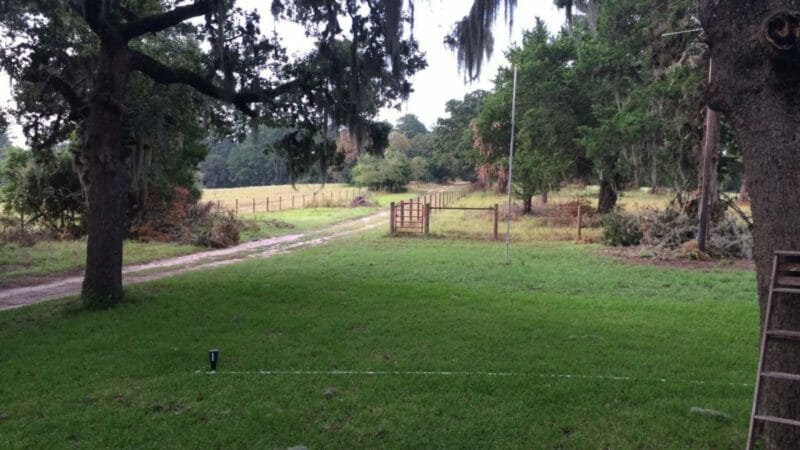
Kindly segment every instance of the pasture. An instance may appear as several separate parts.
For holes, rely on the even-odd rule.
[[[0,370],[0,448],[106,447],[165,448],[470,448],[738,448],[744,446],[757,353],[758,325],[754,273],[734,270],[695,271],[626,265],[598,252],[599,246],[551,242],[515,242],[510,265],[502,264],[501,242],[389,238],[383,229],[319,247],[131,287],[124,305],[102,312],[83,311],[75,298],[0,313],[0,340],[4,342]],[[207,350],[220,348],[219,372],[208,375]],[[720,411],[729,417],[693,413],[693,408]]]
[[[247,215],[261,212],[278,211],[307,208],[346,206],[353,198],[367,192],[366,190],[343,184],[299,184],[295,185],[255,186],[250,187],[234,188],[204,189],[201,199],[202,202],[212,202],[223,208],[235,211],[240,215]]]

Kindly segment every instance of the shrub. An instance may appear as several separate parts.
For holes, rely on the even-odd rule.
[[[603,240],[607,245],[620,246],[630,246],[640,244],[643,236],[638,217],[629,214],[625,214],[617,210],[603,216],[602,222],[603,228]]]
[[[393,150],[388,150],[384,158],[367,155],[362,156],[352,171],[353,179],[358,186],[366,186],[371,190],[386,190],[392,192],[402,192],[411,179],[412,169],[408,158],[400,152]]]

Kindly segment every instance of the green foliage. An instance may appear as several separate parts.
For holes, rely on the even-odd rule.
[[[618,246],[631,246],[640,244],[643,236],[639,218],[634,215],[626,214],[618,210],[605,214],[602,219],[603,233],[603,240],[607,245]]]
[[[428,167],[428,161],[424,158],[420,156],[416,156],[411,158],[409,162],[410,172],[410,179],[414,181],[430,181],[430,175]]]
[[[428,131],[425,125],[420,121],[416,115],[412,114],[406,114],[399,119],[394,129],[405,136],[409,139],[413,139],[419,135],[427,134]]]
[[[412,167],[407,157],[397,150],[390,149],[386,152],[384,157],[380,157],[371,155],[363,155],[352,170],[353,180],[358,186],[366,186],[371,190],[383,190],[391,192],[398,192],[403,191],[408,183],[412,178]]]
[[[582,152],[575,143],[577,125],[587,120],[588,107],[578,88],[572,65],[576,56],[576,43],[570,35],[563,34],[551,40],[544,23],[537,19],[536,28],[525,33],[522,47],[510,50],[509,57],[518,69],[517,116],[517,133],[516,137],[514,191],[529,204],[532,195],[545,193],[558,188],[562,181],[575,174],[576,164],[582,157]],[[508,137],[510,133],[510,118],[513,78],[511,70],[503,69],[498,75],[494,92],[486,99],[486,103],[476,121],[477,132],[487,150],[482,155],[482,164],[501,169],[507,165]]]
[[[251,130],[242,142],[237,142],[232,139],[225,139],[212,145],[209,155],[200,165],[200,169],[204,186],[210,188],[219,188],[287,184],[292,182],[288,171],[286,158],[274,151],[270,146],[285,134],[286,130],[259,127],[255,130]]]
[[[451,100],[446,103],[446,110],[448,117],[438,119],[432,134],[433,142],[431,172],[434,179],[438,181],[444,181],[456,179],[475,180],[475,168],[478,157],[478,152],[473,143],[471,124],[480,111],[488,94],[486,91],[477,90],[465,95],[462,100]]]
[[[692,33],[661,37],[665,31],[693,28],[693,3],[688,0],[655,3],[647,0],[614,0],[575,2],[557,0],[555,5],[565,9],[569,21],[573,8],[586,13],[556,36],[550,36],[540,20],[525,35],[521,46],[510,48],[507,53],[510,63],[517,67],[519,79],[517,97],[517,171],[515,191],[524,198],[556,188],[564,180],[578,179],[590,184],[600,184],[608,194],[601,197],[602,209],[614,208],[615,193],[626,185],[658,187],[668,185],[678,188],[694,185],[697,178],[696,154],[702,135],[702,94],[707,66],[705,50]],[[513,71],[506,67],[498,71],[493,92],[487,97],[475,123],[477,142],[481,150],[477,165],[490,174],[502,175],[507,165]],[[723,133],[723,161],[720,171],[735,184],[740,167],[732,133]]]
[[[82,217],[85,211],[85,204],[79,181],[73,170],[71,154],[63,147],[43,160],[36,160],[32,151],[9,147],[5,156],[0,162],[0,201],[6,212],[24,216],[26,225],[35,224],[43,225],[50,230],[60,232],[81,233]]]

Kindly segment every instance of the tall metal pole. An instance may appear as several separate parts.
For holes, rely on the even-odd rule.
[[[517,83],[517,68],[515,64],[513,71],[512,105],[511,118],[511,130],[510,145],[509,160],[508,183],[507,189],[508,191],[508,202],[506,218],[507,223],[507,227],[505,239],[505,263],[509,263],[509,248],[512,202],[512,187],[513,165],[515,134],[516,97]]]

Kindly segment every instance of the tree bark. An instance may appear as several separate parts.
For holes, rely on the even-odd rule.
[[[750,197],[747,186],[747,181],[746,177],[743,172],[742,176],[742,180],[739,192],[739,201],[744,202],[750,202]]]
[[[800,250],[800,214],[793,210],[800,204],[800,152],[798,148],[798,130],[800,126],[800,52],[798,45],[799,1],[775,0],[728,1],[721,5],[716,0],[701,0],[700,16],[716,68],[709,90],[709,106],[726,114],[730,119],[742,148],[747,186],[751,197],[754,226],[754,256],[757,272],[760,312],[763,325],[773,251],[778,250]],[[800,408],[800,388],[790,381],[766,381],[759,410],[763,414],[798,420]],[[776,344],[768,353],[765,369],[799,373],[800,369],[800,346],[789,344]],[[800,439],[800,430],[795,427],[764,423],[762,435],[766,449],[795,449]],[[773,317],[776,328],[800,330],[800,303],[796,297],[791,301],[777,296],[777,309]]]
[[[532,202],[533,196],[531,195],[525,195],[523,199],[523,214],[529,214],[532,210]]]
[[[127,206],[128,175],[125,169],[125,156],[122,151],[121,140],[124,96],[130,70],[127,52],[106,43],[102,48],[99,67],[94,80],[94,91],[90,100],[90,110],[85,130],[85,150],[87,162],[88,237],[85,276],[82,287],[82,297],[89,307],[105,307],[113,305],[120,301],[123,295],[122,276],[122,258]]]
[[[658,145],[652,138],[650,141],[650,193],[655,195],[658,191]]]
[[[618,196],[615,188],[611,182],[605,179],[600,182],[600,190],[598,202],[597,213],[604,214],[611,212],[614,208],[618,199]]]

